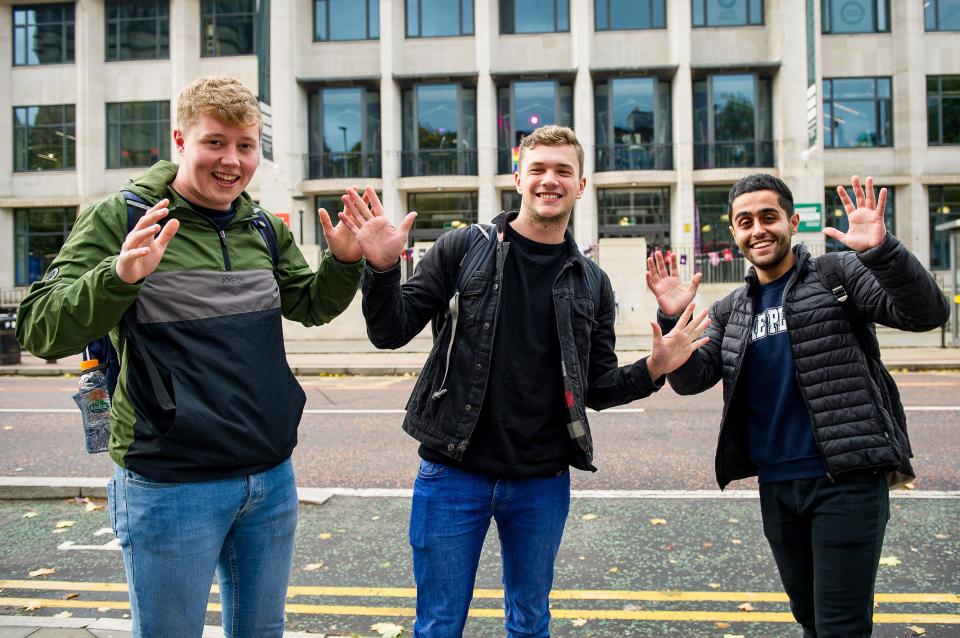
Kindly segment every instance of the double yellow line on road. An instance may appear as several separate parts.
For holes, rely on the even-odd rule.
[[[552,608],[553,618],[596,620],[646,620],[692,622],[765,622],[790,623],[795,622],[790,612],[746,611],[730,611],[603,609]],[[550,596],[553,601],[600,601],[774,603],[787,603],[786,594],[775,592],[742,592],[655,590],[640,591],[624,590],[554,590]],[[396,617],[413,617],[416,611],[411,607],[398,607],[351,605],[325,605],[288,602],[286,612],[311,615]],[[368,598],[415,598],[415,588],[295,586],[288,587],[288,599],[305,596]],[[122,583],[55,581],[0,580],[0,589],[78,592],[126,593],[128,587]],[[102,609],[130,609],[127,600],[78,600],[0,597],[0,605],[18,607],[38,602],[44,608]],[[960,624],[960,613],[893,613],[879,612],[874,615],[874,623],[897,624]],[[877,593],[875,599],[878,604],[960,604],[960,593]],[[502,608],[472,608],[469,613],[473,617],[503,617]],[[476,589],[474,598],[503,600],[503,591],[498,589]],[[220,604],[210,603],[208,611],[220,612]]]

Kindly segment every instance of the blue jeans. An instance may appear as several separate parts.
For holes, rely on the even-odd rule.
[[[409,534],[413,553],[413,565],[417,596],[414,636],[418,638],[458,638],[462,636],[470,604],[483,543],[492,517],[497,523],[502,557],[506,635],[510,637],[549,637],[549,595],[552,585],[554,564],[561,540],[570,502],[570,479],[568,470],[555,477],[514,480],[501,480],[422,460],[414,488]]]
[[[155,481],[118,466],[108,485],[110,521],[122,548],[128,585],[134,638],[197,638],[201,635],[214,572],[219,582],[223,624],[226,638],[282,637],[285,601],[292,559],[297,510],[296,486],[290,459],[267,471],[243,477],[199,482],[169,483]]]

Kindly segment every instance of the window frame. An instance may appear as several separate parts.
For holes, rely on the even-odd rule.
[[[691,25],[693,29],[702,28],[736,28],[765,26],[765,13],[763,4],[763,0],[741,0],[746,6],[747,19],[744,24],[728,25],[719,25],[709,24],[708,11],[708,7],[707,3],[712,0],[691,0]],[[756,21],[752,21],[753,17],[752,15],[754,6],[758,7],[760,15]],[[697,7],[699,6],[703,21],[701,25],[697,23]]]
[[[401,88],[401,125],[402,131],[401,176],[448,175],[478,175],[478,156],[476,122],[476,87],[462,82],[418,82]],[[456,92],[457,142],[454,147],[447,149],[421,149],[419,135],[419,89],[428,86],[455,86]],[[428,151],[437,151],[444,150],[455,153],[457,170],[453,173],[422,173],[417,170],[412,171],[406,170],[407,164],[405,159],[409,156],[414,158],[418,167],[421,150]],[[466,118],[465,103],[465,90],[473,90],[474,115],[473,137],[465,135]]]
[[[662,230],[666,238],[664,245],[648,243],[648,253],[658,247],[664,250],[669,249],[672,220],[670,196],[670,188],[666,186],[661,187],[647,186],[645,187],[605,187],[597,189],[597,226],[598,238],[637,237],[646,237],[646,233]],[[609,220],[610,212],[605,210],[605,197],[612,197],[617,194],[630,194],[631,209],[637,206],[635,200],[637,195],[645,195],[659,197],[659,202],[656,206],[656,214],[660,219],[662,223],[650,224],[633,224],[625,225],[604,223]],[[607,214],[608,220],[603,219]]]
[[[839,0],[821,0],[821,33],[824,35],[850,35],[891,33],[890,6],[889,0],[867,0],[873,3],[873,26],[872,30],[866,31],[846,31],[836,32],[832,30],[832,16],[830,10],[833,2],[837,2]],[[881,14],[885,17],[886,27],[881,29],[879,25]]]
[[[105,51],[105,61],[112,62],[154,60],[170,59],[169,34],[169,0],[105,0],[105,21],[104,25]],[[155,30],[154,55],[150,57],[121,57],[120,52],[124,49],[123,40],[124,30],[122,26],[126,23],[150,20],[150,18],[125,18],[119,15],[119,7],[127,4],[137,4],[142,5],[153,4],[157,9],[157,15],[153,19],[155,23]],[[115,43],[116,57],[111,57],[111,38],[110,29],[112,24],[116,24]],[[118,8],[118,14],[116,18],[110,18],[110,6],[115,4]],[[166,30],[162,29],[166,22]]]
[[[575,117],[573,92],[574,86],[573,81],[564,78],[550,77],[541,79],[531,79],[511,78],[497,84],[495,94],[498,121],[503,121],[503,114],[500,109],[501,103],[501,91],[508,88],[510,137],[511,146],[508,150],[500,146],[502,129],[499,125],[497,129],[497,148],[498,162],[497,174],[510,174],[514,171],[501,173],[500,168],[503,152],[512,151],[517,135],[517,119],[514,112],[516,108],[516,88],[519,83],[530,83],[551,82],[554,86],[554,110],[557,116],[555,123],[574,129]],[[562,86],[570,90],[569,107],[570,123],[561,123],[559,115],[564,111],[561,93]],[[537,126],[543,126],[551,122],[538,122]]]
[[[838,228],[838,226],[828,223],[830,220],[847,217],[843,205],[836,188],[826,187],[824,191],[824,227]],[[887,231],[892,235],[896,235],[896,186],[887,186],[887,198],[884,213],[884,219]],[[840,252],[853,250],[840,242],[830,237],[825,237],[825,252]],[[852,186],[843,186],[851,201],[855,201],[854,193]],[[839,209],[842,215],[835,215]]]
[[[546,31],[516,31],[516,0],[498,0],[499,24],[499,35],[529,35],[559,33],[570,33],[570,0],[552,0],[554,5],[553,12],[553,19],[554,29]],[[566,7],[566,28],[563,29],[559,28],[560,20],[560,3],[565,3]],[[509,4],[509,12],[504,8]],[[575,2],[584,0],[571,0]]]
[[[891,148],[895,146],[893,82],[893,76],[858,76],[854,77],[823,77],[821,87],[823,94],[823,101],[824,149],[836,150],[874,148]],[[888,101],[889,137],[888,143],[868,146],[837,146],[835,133],[832,125],[834,104],[836,100],[833,82],[836,80],[872,80],[874,84],[874,98],[875,132],[879,141],[881,129],[881,101]],[[882,80],[889,82],[889,97],[881,98],[878,82]],[[826,119],[828,115],[828,104],[830,105],[829,116],[831,120],[831,125],[829,133],[827,132]],[[830,144],[826,143],[829,134]],[[829,90],[825,86],[829,82]]]
[[[673,144],[672,135],[673,131],[672,120],[672,87],[670,82],[654,75],[619,75],[603,78],[594,83],[595,161],[595,172],[605,172],[623,170],[672,170],[673,164],[672,150]],[[653,126],[655,139],[659,125],[666,118],[666,129],[667,139],[662,141],[652,140],[642,146],[654,146],[654,152],[661,146],[666,149],[663,167],[617,169],[615,153],[609,153],[610,161],[605,163],[600,161],[600,153],[606,149],[616,150],[618,145],[615,137],[616,123],[613,115],[615,107],[613,85],[617,80],[651,80],[653,84]],[[609,143],[601,144],[599,138],[600,129],[599,124],[600,109],[597,105],[600,87],[606,87],[606,114],[605,132]],[[660,106],[661,98],[667,101],[665,112],[661,112]],[[655,165],[660,163],[655,159]]]
[[[458,196],[462,198],[467,196],[472,200],[467,207],[457,211],[465,213],[462,222],[466,227],[479,221],[478,209],[479,193],[475,190],[459,190],[430,191],[414,191],[406,193],[407,210],[418,210],[419,215],[410,231],[408,245],[412,246],[419,241],[436,241],[444,234],[455,228],[441,229],[431,228],[418,230],[418,224],[421,219],[426,220],[431,213],[428,208],[420,206],[413,208],[413,199],[421,196],[432,197],[447,197]]]
[[[951,232],[937,231],[935,227],[938,223],[943,223],[954,220],[960,220],[960,185],[952,184],[932,184],[927,187],[928,201],[928,210],[930,269],[941,271],[950,269],[949,256]],[[957,201],[948,203],[946,196],[948,189],[957,191]],[[955,203],[957,208],[945,214],[941,211],[950,203]],[[948,253],[935,263],[935,257],[940,256],[940,247]],[[947,219],[937,219],[936,215],[950,215]],[[934,190],[938,191],[938,197],[934,197]],[[937,246],[938,242],[942,246]]]
[[[960,130],[957,133],[958,142],[944,142],[944,92],[942,87],[943,77],[954,77],[960,84],[960,75],[947,74],[947,75],[927,75],[927,104],[928,146],[947,147],[960,145]],[[930,99],[935,99],[937,103],[937,141],[931,140],[931,131],[929,130],[930,118]],[[937,89],[935,94],[931,96],[929,82],[935,78],[937,82]],[[957,101],[960,106],[960,89],[955,93],[948,94],[949,98]]]
[[[26,105],[14,106],[12,112],[14,142],[12,146],[13,154],[13,173],[27,173],[53,171],[76,171],[76,110],[74,104],[54,104],[52,105]],[[60,128],[62,166],[46,168],[29,168],[30,132],[35,129],[55,129]],[[59,123],[34,126],[22,126],[17,124],[17,111],[23,109],[46,109],[61,108]],[[16,138],[22,131],[24,136],[23,142],[23,156],[18,160]],[[68,109],[72,112],[73,116],[72,120],[68,120],[67,115]]]
[[[13,208],[14,226],[14,286],[28,286],[42,278],[44,273],[40,273],[37,279],[30,280],[28,256],[30,252],[30,237],[55,237],[62,236],[61,249],[76,222],[79,212],[76,207],[22,207],[24,208]],[[63,215],[63,227],[62,232],[47,231],[31,232],[30,227],[30,220],[33,213],[39,211],[53,211],[58,209]],[[26,219],[26,229],[22,231],[18,219],[22,214]],[[72,220],[69,219],[72,212]]]
[[[308,142],[305,171],[305,179],[336,179],[361,177],[378,178],[382,175],[382,140],[379,136],[377,148],[367,148],[371,140],[369,110],[372,103],[371,95],[376,95],[376,101],[379,106],[378,120],[375,128],[379,128],[382,118],[382,104],[380,91],[365,84],[354,84],[350,85],[323,85],[314,87],[306,92],[307,108],[307,132]],[[323,95],[327,90],[358,90],[360,94],[359,106],[360,112],[360,127],[361,143],[359,175],[346,175],[354,171],[344,170],[345,175],[325,175],[322,169],[326,156],[341,156],[346,163],[352,153],[348,151],[340,152],[331,151],[327,152],[323,151],[324,139],[324,120],[326,107]],[[312,177],[311,163],[316,160],[321,168],[319,177]],[[374,166],[369,170],[365,169],[369,158],[375,158]],[[316,108],[312,105],[316,98]],[[320,137],[313,136],[316,131]]]
[[[749,72],[717,72],[694,78],[692,97],[696,99],[696,83],[702,80],[706,83],[707,128],[705,140],[697,141],[697,132],[696,101],[693,108],[694,144],[694,170],[737,168],[737,166],[717,166],[717,162],[711,161],[709,166],[697,166],[697,144],[705,144],[712,161],[719,144],[754,144],[755,161],[748,168],[763,167],[764,145],[770,144],[770,166],[776,166],[776,150],[773,146],[775,138],[773,130],[773,79],[756,71]],[[751,76],[753,87],[753,139],[737,140],[718,140],[716,136],[716,113],[714,95],[714,79],[727,76]],[[764,139],[766,132],[760,130],[764,120],[761,112],[764,107],[761,98],[761,82],[767,82],[767,96],[769,101],[767,110],[770,128],[769,139]]]
[[[944,29],[940,27],[941,17],[940,7],[941,5],[941,0],[928,0],[930,6],[925,8],[932,10],[933,26],[931,27],[927,17],[927,13],[925,10],[924,23],[924,28],[925,32],[949,32],[960,31],[960,20],[958,20],[958,27],[954,29]],[[958,3],[958,10],[960,10],[960,3]]]
[[[666,0],[648,0],[648,15],[650,26],[646,27],[624,27],[614,28],[610,26],[612,9],[613,3],[620,2],[630,2],[630,0],[594,0],[594,31],[598,32],[652,30],[660,30],[668,28],[668,22],[666,12]],[[654,24],[654,17],[656,14],[654,7],[655,3],[660,3],[661,6],[660,13],[663,19],[663,24],[658,26]],[[599,9],[602,2],[606,7],[606,18],[607,26],[603,27],[599,26],[599,22],[601,13]]]
[[[256,7],[255,0],[248,0],[251,4],[249,12],[218,13],[216,9],[217,4],[216,0],[201,0],[200,7],[200,19],[199,23],[200,35],[200,58],[233,57],[251,55],[255,55],[257,50]],[[215,36],[214,40],[217,44],[216,52],[208,52],[204,27],[208,18],[213,26],[213,33],[217,34],[218,17],[230,17],[245,16],[249,15],[252,36],[250,51],[245,53],[220,53],[219,41]],[[208,10],[212,7],[212,11]]]
[[[11,35],[12,67],[24,67],[75,63],[76,13],[76,2],[58,2],[54,3],[19,5],[11,6],[12,30]],[[60,55],[58,61],[30,63],[29,61],[17,62],[17,31],[27,32],[29,27],[39,27],[37,23],[17,24],[17,11],[29,11],[38,7],[55,7],[61,8],[61,17],[59,21],[40,23],[46,25],[61,24]],[[29,60],[29,49],[23,51],[25,60]],[[24,41],[29,48],[29,42],[25,34]],[[66,9],[70,10],[70,16],[66,16]]]
[[[124,169],[150,166],[157,161],[164,159],[169,159],[170,147],[169,142],[171,121],[170,116],[170,102],[165,100],[149,101],[117,102],[109,102],[105,104],[106,138],[106,169]],[[157,151],[156,156],[149,164],[127,164],[117,163],[118,158],[112,157],[112,152],[116,135],[121,135],[119,144],[122,144],[122,131],[124,127],[153,124],[153,140],[156,144]],[[122,110],[123,106],[132,104],[151,105],[155,106],[156,119],[151,120],[111,121],[111,110]],[[166,106],[166,118],[163,119],[163,106]]]
[[[330,0],[314,0],[312,3],[313,14],[312,27],[312,41],[321,43],[338,42],[352,42],[375,41],[380,39],[379,18],[380,18],[379,5],[380,0],[359,0],[366,3],[364,8],[366,28],[366,37],[360,38],[330,38],[330,17],[329,4]],[[326,26],[327,38],[319,38],[317,31],[317,16],[320,4],[327,3],[326,18]],[[376,7],[376,20],[374,21],[373,16],[372,7]],[[375,35],[370,34],[375,31]]]
[[[423,31],[423,13],[421,4],[422,0],[405,0],[404,5],[404,22],[405,38],[412,39],[447,37],[471,37],[475,35],[475,22],[476,18],[475,13],[476,9],[475,4],[475,0],[454,0],[457,5],[459,24],[459,33],[452,34],[430,35],[422,35]],[[410,23],[409,18],[410,4],[416,2],[417,34],[411,34],[409,30]],[[468,13],[471,14],[469,22],[470,28],[469,32],[465,28],[465,18]],[[465,10],[465,4],[469,4],[469,11]]]

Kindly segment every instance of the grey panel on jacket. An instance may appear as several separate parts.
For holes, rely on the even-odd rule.
[[[151,274],[147,279],[137,301],[136,311],[138,323],[158,323],[204,319],[273,309],[280,306],[279,290],[272,272],[268,270],[220,271],[201,270],[181,270]]]

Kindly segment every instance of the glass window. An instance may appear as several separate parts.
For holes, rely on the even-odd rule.
[[[28,208],[14,210],[15,226],[15,286],[27,286],[42,278],[53,260],[57,255],[75,222],[77,214],[76,208]]]
[[[772,121],[771,86],[770,79],[750,74],[716,75],[694,81],[694,159],[695,169],[770,166],[774,165]]]
[[[476,88],[455,84],[425,84],[403,90],[403,137],[402,176],[433,175],[477,175],[476,120]]]
[[[891,84],[891,78],[867,78],[824,79],[824,146],[830,148],[879,147],[893,145],[893,126]]]
[[[928,144],[933,145],[949,145],[960,144],[960,74],[951,76],[927,76],[928,131]]]
[[[14,26],[13,30],[14,66],[67,63],[74,61],[75,3],[45,4],[13,7]]]
[[[169,58],[169,0],[108,0],[105,5],[106,19],[106,57],[107,61]]]
[[[106,104],[107,132],[107,168],[147,167],[161,159],[170,159],[170,122],[168,101],[151,102],[111,103]]]
[[[539,127],[548,124],[556,124],[573,127],[573,113],[572,88],[571,84],[550,80],[538,80],[536,81],[517,81],[498,88],[498,170],[500,174],[512,173],[514,151],[523,137]]]
[[[500,34],[564,32],[569,32],[569,0],[500,0]]]
[[[924,4],[925,18],[925,29],[928,31],[953,31],[960,30],[960,0],[925,0]]]
[[[477,223],[477,192],[430,192],[428,193],[408,193],[408,210],[418,213],[411,235],[411,242],[422,241],[434,241],[447,231]]]
[[[255,33],[255,0],[202,0],[202,44],[202,57],[209,57],[253,54]]]
[[[695,271],[703,273],[703,283],[721,283],[742,282],[747,265],[735,243],[729,229],[730,225],[727,203],[730,186],[719,187],[698,187],[694,189],[695,207]]]
[[[672,170],[670,85],[655,78],[614,78],[595,87],[595,108],[597,147],[596,170],[601,171],[632,170]]]
[[[379,92],[360,87],[326,88],[312,92],[308,98],[309,151],[306,169],[308,179],[347,177],[379,177],[381,173],[380,144],[380,107]]]
[[[762,0],[692,0],[693,6],[693,27],[718,27],[762,25],[763,21]]]
[[[936,225],[954,221],[960,219],[960,186],[928,186],[929,199],[930,247],[930,269],[948,269],[950,265],[950,231],[936,231]]]
[[[379,39],[379,0],[314,0],[314,41],[337,41],[375,39]]]
[[[824,220],[825,226],[834,227],[845,233],[849,228],[849,222],[841,200],[835,188],[825,188],[825,209]],[[887,186],[887,198],[884,211],[884,222],[888,231],[892,234],[896,233],[895,220],[895,188]],[[827,252],[849,250],[848,246],[829,237],[826,237],[826,248]],[[851,186],[844,186],[848,196],[855,202],[855,197]],[[878,196],[881,186],[875,185],[875,190]]]
[[[406,0],[406,34],[408,38],[421,37],[433,37],[470,35],[474,34],[473,15],[474,8],[472,0]]]
[[[14,107],[14,171],[52,170],[73,169],[75,165],[75,105],[55,105],[53,106],[36,106]]]
[[[598,233],[600,238],[611,237],[645,237],[647,244],[648,254],[655,249],[666,250],[670,245],[670,192],[668,188],[624,188],[620,189],[598,189]]]
[[[888,0],[822,0],[822,33],[829,34],[864,33],[888,32],[890,29],[888,17],[889,13]]]
[[[596,30],[662,29],[666,27],[665,12],[665,0],[595,0],[595,10]]]

